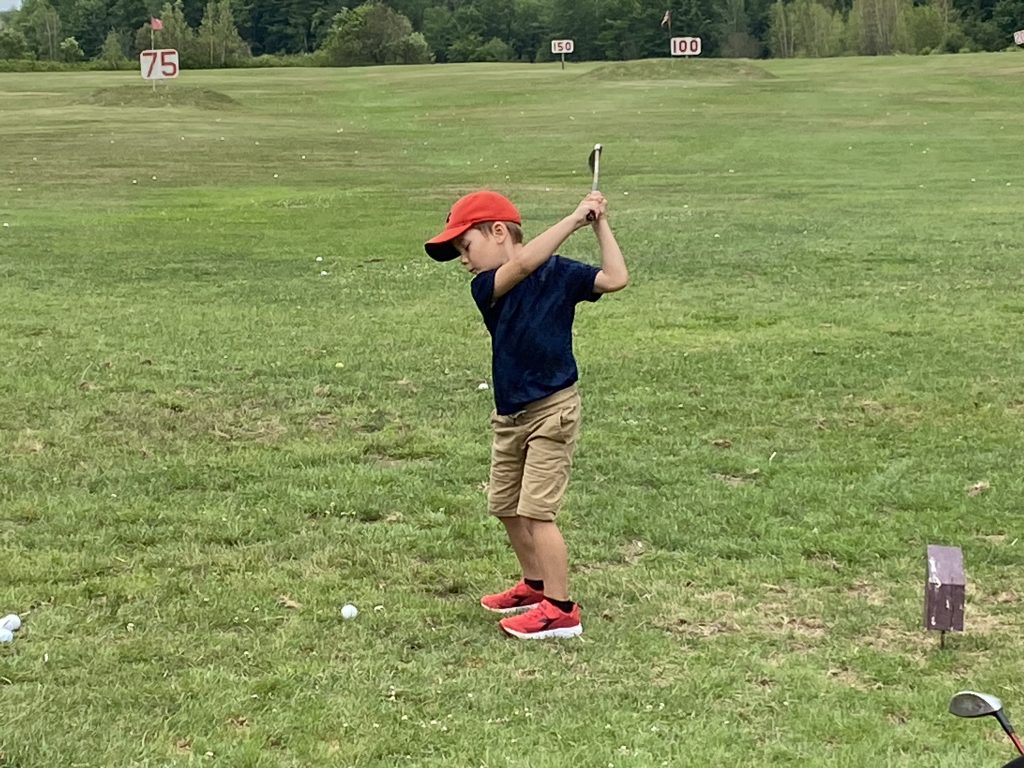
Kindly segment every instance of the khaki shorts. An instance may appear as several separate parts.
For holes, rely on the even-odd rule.
[[[553,521],[560,508],[569,478],[572,461],[580,425],[581,403],[576,384],[528,405],[523,411],[508,417],[492,413],[491,421],[494,432],[489,489],[489,512],[498,517],[519,516],[544,521]]]

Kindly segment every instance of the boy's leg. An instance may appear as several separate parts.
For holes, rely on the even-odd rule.
[[[501,620],[501,627],[507,634],[526,639],[539,639],[576,636],[582,632],[579,607],[569,599],[567,547],[555,521],[567,486],[579,427],[580,407],[578,394],[573,392],[571,396],[551,404],[532,426],[528,440],[518,514],[528,521],[534,555],[543,575],[545,600],[534,610],[520,616]]]
[[[540,574],[539,578],[543,580],[545,597],[559,601],[569,601],[568,556],[567,548],[561,533],[554,521],[544,521],[519,518],[528,523],[531,535],[532,549],[536,561],[540,567]]]
[[[540,581],[544,580],[544,574],[538,562],[532,530],[531,520],[517,516],[500,518],[505,527],[510,542],[520,564],[524,579],[528,581]]]
[[[561,601],[568,601],[568,556],[566,544],[555,520],[567,488],[580,425],[580,397],[574,390],[570,397],[558,402],[533,425],[526,443],[526,456],[519,499],[518,514],[527,521],[535,562],[539,567],[546,597]]]
[[[494,432],[488,503],[490,513],[502,521],[523,573],[523,580],[503,592],[483,596],[480,602],[483,607],[498,613],[514,613],[531,608],[543,599],[542,575],[534,553],[529,523],[517,515],[525,458],[525,442],[528,432],[512,417],[504,417],[494,414],[491,419]]]

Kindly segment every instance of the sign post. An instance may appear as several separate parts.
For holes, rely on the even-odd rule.
[[[673,37],[670,41],[670,50],[672,56],[683,56],[687,57],[700,55],[702,50],[702,42],[700,37]]]
[[[565,55],[574,53],[574,41],[570,39],[563,39],[559,40],[551,40],[551,54],[561,54],[561,68],[565,70]]]

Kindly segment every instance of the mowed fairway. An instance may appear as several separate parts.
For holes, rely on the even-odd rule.
[[[776,766],[1000,766],[1012,752],[994,722],[954,721],[944,709],[959,688],[992,691],[1023,721],[1024,385],[1020,86],[1024,54],[951,57],[762,62],[686,61],[623,65],[479,65],[373,69],[186,72],[159,107],[136,73],[0,74],[0,613],[21,612],[26,623],[13,645],[0,647],[0,767],[13,768],[168,766],[509,766],[599,768],[757,764]],[[589,188],[586,154],[603,141],[602,183],[634,279],[627,291],[581,307],[576,324],[586,423],[563,518],[586,633],[576,642],[526,644],[503,637],[476,600],[516,576],[513,556],[484,508],[489,452],[489,340],[458,264],[435,265],[421,251],[456,197],[477,187],[500,188],[520,204],[530,236],[570,211]],[[921,630],[925,545],[962,546],[968,570],[967,634],[939,641]],[[594,236],[581,230],[561,252],[596,259]],[[343,622],[339,607],[356,603],[360,617]]]

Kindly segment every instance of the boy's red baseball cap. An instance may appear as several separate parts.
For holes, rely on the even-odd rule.
[[[427,242],[424,247],[429,256],[438,261],[447,261],[457,258],[459,254],[452,241],[460,236],[473,226],[482,222],[500,221],[522,224],[520,214],[512,202],[497,192],[483,190],[466,195],[454,203],[447,218],[445,230]]]

